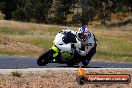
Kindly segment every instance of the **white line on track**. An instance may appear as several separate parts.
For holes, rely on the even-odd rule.
[[[73,72],[71,71],[76,71],[79,69],[77,68],[28,68],[26,69],[0,69],[0,74],[8,74],[12,72],[16,72],[15,71],[23,73],[32,72],[38,72],[36,73],[41,72],[39,73],[43,72],[54,71],[68,71]],[[96,70],[94,71],[99,70],[127,70],[132,71],[132,68],[81,68],[84,69],[87,71],[90,70]]]

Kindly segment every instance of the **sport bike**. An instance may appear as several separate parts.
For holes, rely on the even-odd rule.
[[[49,63],[55,63],[66,64],[70,67],[75,66],[73,65],[78,65],[81,61],[81,59],[79,58],[73,59],[73,55],[75,54],[79,54],[75,51],[75,53],[68,52],[64,51],[61,51],[53,44],[51,48],[45,52],[40,55],[37,60],[37,64],[40,66],[43,66]],[[86,65],[85,63],[84,66]]]

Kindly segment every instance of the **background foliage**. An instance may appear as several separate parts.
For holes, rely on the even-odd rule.
[[[0,0],[0,9],[1,11],[4,15],[4,19],[9,20],[13,20],[30,22],[43,23],[61,24],[65,25],[70,24],[85,24],[89,23],[93,21],[100,21],[100,23],[105,24],[106,24],[106,22],[111,20],[111,15],[112,13],[127,12],[131,12],[132,10],[132,0]]]

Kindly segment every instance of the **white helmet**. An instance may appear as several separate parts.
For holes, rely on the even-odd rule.
[[[87,39],[88,35],[88,30],[86,26],[81,26],[78,31],[77,34],[77,38],[81,41],[85,41]]]

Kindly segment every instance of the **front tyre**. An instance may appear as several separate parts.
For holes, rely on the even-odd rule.
[[[47,64],[48,63],[46,59],[38,58],[37,61],[38,66],[43,66]]]

